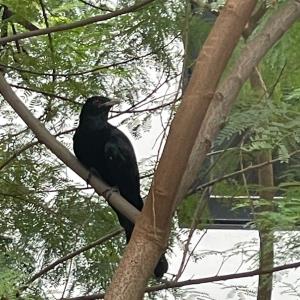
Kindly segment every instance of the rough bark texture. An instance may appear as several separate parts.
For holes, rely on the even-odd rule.
[[[171,125],[170,132],[143,211],[137,222],[133,235],[105,298],[113,300],[124,299],[136,300],[142,298],[146,282],[151,274],[158,258],[165,248],[170,230],[171,218],[176,205],[177,194],[184,195],[188,189],[179,192],[180,183],[196,138],[210,102],[214,94],[218,82],[235,46],[236,45],[256,3],[254,0],[240,1],[229,0],[217,20],[197,60],[193,73],[182,102]]]

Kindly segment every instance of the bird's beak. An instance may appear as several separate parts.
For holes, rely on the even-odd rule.
[[[117,104],[120,104],[120,101],[116,99],[111,99],[111,100],[102,104],[102,106],[111,107]]]

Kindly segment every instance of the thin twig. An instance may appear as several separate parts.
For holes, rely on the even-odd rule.
[[[108,65],[100,66],[90,69],[78,72],[68,73],[56,73],[55,76],[58,77],[63,77],[80,76],[85,75],[89,73],[93,73],[101,70],[110,68],[125,64],[151,55],[155,53],[154,52],[150,52],[141,56],[130,58],[126,60],[114,63]],[[0,63],[1,67],[10,69],[25,73],[27,73],[39,76],[53,76],[53,73],[45,73],[37,71],[25,69],[15,66],[7,65]]]
[[[78,0],[78,1],[83,3],[91,7],[102,10],[103,11],[113,12],[113,10],[109,8],[105,5],[97,6],[89,2],[82,0]]]
[[[262,274],[267,274],[276,272],[289,269],[296,268],[300,267],[300,262],[292,263],[275,267],[271,269],[265,270],[256,269],[252,271],[224,275],[207,277],[203,278],[187,280],[178,282],[172,281],[159,285],[152,286],[145,289],[145,292],[153,292],[161,290],[177,288],[192,285],[222,281],[234,279],[238,279],[243,278],[255,276]],[[97,294],[70,298],[60,299],[63,300],[88,300],[103,299],[105,294],[101,293]]]
[[[179,269],[176,276],[175,277],[174,281],[178,281],[181,276],[185,270],[192,254],[194,253],[195,247],[193,249],[189,254],[189,255],[188,259],[187,257],[189,250],[189,246],[194,233],[199,222],[199,218],[202,214],[204,210],[207,203],[205,196],[207,196],[207,189],[205,189],[202,194],[201,197],[198,202],[194,213],[187,240],[185,243],[183,255]],[[204,232],[197,244],[197,246],[206,233],[207,232]]]
[[[62,100],[70,102],[73,104],[79,105],[81,106],[82,104],[76,101],[69,98],[52,93],[44,91],[43,91],[33,88],[26,87],[14,84],[10,84],[10,86],[15,88],[29,91],[42,94],[43,95],[56,98]]]
[[[51,54],[51,58],[53,66],[52,73],[52,81],[55,82],[56,78],[55,60],[55,52],[53,44],[53,40],[51,34],[52,33],[48,33],[49,46]],[[49,28],[50,27],[47,15],[45,6],[43,2],[43,0],[39,0],[42,11],[43,16],[46,27],[47,28]]]
[[[40,142],[36,141],[34,142],[32,142],[27,144],[23,147],[17,151],[9,158],[3,163],[0,166],[0,171],[8,165],[22,153],[29,149],[30,148],[38,144]]]
[[[99,15],[82,20],[67,24],[63,24],[47,28],[31,31],[21,33],[6,37],[0,38],[0,44],[4,44],[8,42],[15,41],[27,38],[40,36],[55,32],[65,31],[89,25],[95,23],[108,20],[113,18],[119,16],[132,12],[134,12],[156,0],[146,0],[136,4],[132,6],[123,8],[119,10],[103,15]]]
[[[23,290],[27,288],[29,284],[39,278],[46,273],[53,269],[58,265],[82,253],[83,252],[87,251],[92,248],[107,241],[113,237],[114,237],[123,232],[123,229],[117,229],[97,240],[75,251],[70,253],[63,257],[58,259],[49,265],[44,268],[40,271],[34,275],[27,281],[26,285],[21,288],[21,290]]]
[[[208,182],[198,186],[194,188],[188,192],[188,195],[190,195],[209,186],[211,186],[220,181],[233,177],[237,175],[242,174],[251,170],[261,168],[269,164],[273,164],[275,162],[282,160],[282,157],[278,157],[278,158],[254,165],[251,165],[238,171],[216,178]],[[292,156],[300,152],[300,150],[295,150],[295,151],[289,154],[289,156]]]

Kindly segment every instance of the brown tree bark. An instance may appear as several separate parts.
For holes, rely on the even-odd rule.
[[[167,141],[144,208],[141,215],[137,220],[136,226],[131,240],[120,263],[119,267],[107,292],[105,299],[117,300],[122,299],[142,299],[146,283],[159,257],[166,247],[170,229],[171,219],[177,202],[187,191],[189,183],[181,184],[186,167],[196,138],[208,107],[217,87],[218,82],[229,59],[256,4],[255,0],[239,1],[229,0],[217,20],[204,45],[195,65],[192,77],[187,88],[181,104],[172,123]],[[209,150],[210,142],[208,142],[205,151]]]

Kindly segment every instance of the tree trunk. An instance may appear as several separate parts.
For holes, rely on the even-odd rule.
[[[259,261],[260,269],[264,270],[268,269],[272,269],[274,265],[274,253],[273,234],[273,230],[269,222],[258,222],[262,224],[259,228],[260,246]],[[272,203],[274,191],[271,189],[274,185],[273,178],[273,166],[274,165],[270,164],[263,167],[258,171],[258,176],[259,184],[262,189],[260,193],[260,198],[264,201],[269,201],[269,205],[263,207],[264,211],[272,211],[273,207]],[[258,293],[257,300],[271,300],[272,290],[272,280],[273,274],[272,273],[268,274],[259,276]],[[258,156],[258,164],[272,159],[272,155],[271,150],[266,150],[261,152]],[[260,208],[259,211],[262,211]]]
[[[137,221],[133,234],[118,268],[114,276],[113,281],[107,292],[105,299],[117,300],[122,299],[128,299],[133,300],[142,298],[147,280],[151,274],[158,259],[166,247],[170,231],[171,219],[180,194],[181,200],[189,187],[180,184],[196,138],[211,100],[214,95],[218,82],[230,57],[255,6],[256,1],[252,0],[239,1],[229,0],[217,20],[204,45],[195,65],[191,79],[188,85],[181,104],[171,125],[170,132],[157,170],[155,174],[149,194],[143,210]],[[208,151],[210,147],[209,141],[204,151]]]
[[[270,17],[263,30],[245,48],[232,71],[220,86],[214,96],[204,118],[201,108],[206,98],[199,98],[199,86],[203,86],[202,78],[207,85],[208,68],[200,68],[206,55],[211,59],[209,51],[217,51],[212,47],[208,47],[212,41],[205,44],[197,62],[189,85],[182,104],[175,117],[160,164],[142,214],[133,233],[133,237],[127,247],[122,260],[106,295],[106,299],[141,299],[146,281],[154,267],[153,261],[157,261],[166,238],[169,234],[169,228],[162,225],[169,224],[176,203],[182,200],[191,182],[195,177],[208,151],[208,144],[216,135],[223,122],[226,118],[242,85],[250,75],[253,69],[267,52],[293,24],[300,16],[300,2],[295,0],[290,0]],[[217,28],[222,27],[223,18],[221,14],[218,18],[214,27],[208,39],[212,38],[216,45],[224,45],[226,34],[232,35],[237,27],[232,29],[224,27],[220,29],[219,43],[214,31]],[[197,115],[195,127],[201,125],[192,149],[182,142],[190,135],[189,128],[193,123],[189,117],[192,112]],[[237,5],[241,10],[246,9],[248,14],[254,7],[248,8],[255,3],[247,1],[227,1],[231,8]],[[190,153],[187,164],[184,169],[184,175],[175,173],[179,167],[177,163],[186,157],[186,150]],[[195,82],[198,77],[199,85],[195,90],[194,96],[188,92]],[[241,18],[241,14],[236,11],[232,11],[232,19]],[[147,252],[143,253],[138,247],[144,243],[148,244],[142,250],[146,248]],[[213,52],[213,56],[216,56],[216,66],[223,62],[218,59],[218,53]],[[178,127],[177,116],[183,123],[183,127]],[[171,184],[177,181],[180,176],[180,187]],[[168,162],[167,157],[168,153],[172,159]],[[242,30],[243,26],[240,24],[238,28]],[[213,71],[214,65],[209,64]],[[149,262],[144,259],[151,258]],[[231,47],[231,43],[225,46]],[[179,135],[180,131],[184,136]],[[188,112],[185,116],[183,112]],[[152,231],[147,232],[147,228]],[[216,72],[220,69],[216,68]]]
[[[273,268],[274,255],[273,232],[272,225],[266,220],[259,220],[258,224],[259,236],[260,240],[259,261],[260,269],[264,270]],[[268,201],[268,205],[256,208],[255,212],[272,211],[273,209],[274,188],[273,190],[274,185],[273,167],[272,163],[258,169],[258,183],[260,187],[260,197],[261,201]],[[251,75],[250,80],[252,88],[257,92],[258,98],[261,101],[270,101],[268,98],[269,96],[267,88],[259,71],[256,67]],[[257,300],[271,300],[272,290],[272,273],[264,275],[259,275],[258,291]],[[272,160],[272,150],[261,150],[257,157],[257,163],[262,163]]]

